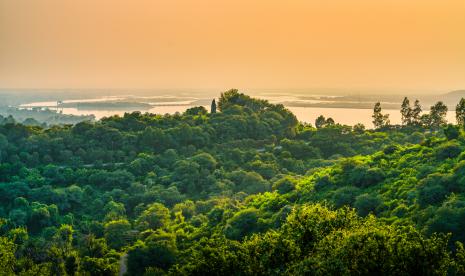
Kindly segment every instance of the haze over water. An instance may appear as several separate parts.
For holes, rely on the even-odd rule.
[[[259,95],[258,97],[266,99],[273,103],[289,102],[291,106],[286,106],[289,109],[295,114],[299,121],[314,124],[315,119],[321,115],[333,118],[338,123],[346,125],[354,125],[358,123],[363,123],[368,129],[372,127],[372,117],[373,110],[370,108],[334,108],[316,107],[292,106],[296,104],[321,104],[328,101],[316,100],[300,100],[297,96],[267,95]],[[184,97],[180,96],[177,101],[165,101],[157,102],[150,96],[141,97],[155,106],[148,109],[138,111],[158,114],[173,114],[177,112],[183,113],[186,109],[199,105],[204,106],[208,111],[211,105],[207,104],[211,99],[204,95],[204,98]],[[116,115],[123,116],[125,112],[137,111],[135,110],[130,110],[79,109],[74,107],[65,107],[57,109],[64,114],[81,115],[94,115],[96,119]],[[116,95],[98,98],[68,100],[64,100],[65,103],[85,103],[89,102],[98,103],[125,100],[127,96]],[[42,102],[31,102],[19,105],[24,108],[40,107],[45,108],[56,109],[57,101],[44,101]],[[398,108],[396,109],[389,108],[382,111],[390,115],[390,120],[392,124],[401,124],[401,116]],[[454,110],[450,110],[447,115],[448,122],[455,123],[455,114]],[[324,97],[329,98],[330,102],[337,102],[338,96]],[[152,96],[158,99],[163,99],[163,96]],[[389,103],[392,105],[400,105],[400,103]],[[322,95],[312,95],[317,98]],[[334,101],[330,100],[334,97]],[[128,98],[132,99],[133,96]]]

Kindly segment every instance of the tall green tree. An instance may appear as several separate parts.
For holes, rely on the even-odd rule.
[[[380,102],[377,102],[374,107],[373,111],[373,115],[372,115],[374,127],[377,129],[390,125],[389,114],[382,114],[382,110]]]
[[[412,109],[410,106],[409,98],[405,97],[402,103],[400,113],[401,113],[401,117],[402,125],[408,125],[412,124]]]
[[[420,124],[421,120],[421,116],[422,108],[418,99],[416,100],[415,101],[414,106],[411,112],[411,119],[413,124],[418,125]]]
[[[456,118],[457,124],[461,126],[465,126],[465,99],[463,98],[461,98],[460,102],[457,104],[456,109]]]
[[[447,123],[446,118],[447,113],[448,109],[446,105],[441,101],[440,101],[431,107],[430,111],[431,127],[436,127],[436,128],[446,124]]]

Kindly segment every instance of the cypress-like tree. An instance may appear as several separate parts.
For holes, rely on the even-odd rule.
[[[213,98],[211,105],[211,111],[212,115],[214,113],[216,113],[216,107],[217,109],[216,104],[215,98],[214,100]]]
[[[463,98],[461,98],[460,102],[457,104],[456,109],[456,120],[458,125],[463,126],[465,125],[465,99]]]
[[[422,108],[418,99],[416,100],[415,101],[414,106],[412,110],[411,117],[412,123],[416,125],[422,124],[421,123],[421,116]]]

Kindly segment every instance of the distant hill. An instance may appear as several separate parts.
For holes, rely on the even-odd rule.
[[[457,90],[444,94],[442,97],[443,101],[447,103],[448,104],[457,104],[460,100],[461,98],[465,98],[465,90]]]

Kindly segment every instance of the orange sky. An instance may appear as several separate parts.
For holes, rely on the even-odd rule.
[[[43,88],[303,88],[317,87],[444,90],[465,89],[465,0],[289,0],[285,1],[265,0],[189,0],[0,0],[0,87]]]

